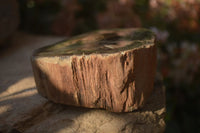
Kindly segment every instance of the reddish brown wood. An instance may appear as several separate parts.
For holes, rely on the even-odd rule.
[[[113,112],[129,112],[139,108],[146,102],[153,89],[156,66],[156,47],[154,43],[154,36],[150,31],[142,29],[125,29],[121,30],[116,30],[98,31],[73,38],[67,41],[37,50],[32,57],[32,65],[38,92],[43,96],[57,103],[93,108],[101,108],[109,110]]]

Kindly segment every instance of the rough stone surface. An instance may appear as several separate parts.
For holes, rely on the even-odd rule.
[[[39,93],[43,96],[57,103],[93,108],[101,108],[109,110],[113,112],[130,112],[141,107],[149,97],[153,89],[153,84],[155,76],[156,64],[156,47],[154,43],[154,35],[150,31],[143,29],[117,29],[113,30],[102,30],[78,36],[63,42],[62,42],[46,47],[40,49],[35,52],[32,58],[33,69],[36,83]]]
[[[18,26],[19,22],[19,13],[18,4],[16,0],[1,0],[0,3],[0,45],[5,45],[5,41],[7,41],[12,34],[13,36],[13,34],[16,30]]]
[[[33,36],[20,33],[15,36],[13,41],[16,45],[11,46],[20,46],[17,44],[21,44],[20,49],[15,47],[14,50],[10,49],[6,53],[6,55],[0,55],[0,78],[0,132],[3,133],[70,133],[95,133],[93,132],[102,133],[139,133],[143,132],[148,133],[159,133],[164,132],[165,126],[164,118],[165,108],[165,92],[159,75],[156,76],[156,82],[154,91],[144,107],[140,110],[129,113],[113,113],[103,110],[82,108],[62,105],[60,104],[56,104],[40,96],[36,89],[30,62],[30,58],[33,49],[53,43],[63,39],[63,38],[48,36]]]

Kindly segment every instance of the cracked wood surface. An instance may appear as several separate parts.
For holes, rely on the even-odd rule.
[[[150,133],[159,133],[164,132],[165,126],[164,118],[165,110],[165,91],[163,86],[161,76],[160,78],[159,73],[156,77],[155,86],[152,94],[143,108],[134,112],[126,113],[114,113],[103,110],[82,108],[62,105],[60,104],[56,104],[40,96],[37,91],[32,73],[30,61],[30,56],[33,50],[39,47],[64,39],[60,37],[42,36],[36,36],[19,33],[13,38],[13,45],[14,49],[8,50],[5,54],[0,56],[0,69],[4,71],[0,71],[0,133],[9,133],[13,132],[18,133],[42,133],[46,132],[51,133],[112,133],[139,133],[143,132]],[[16,48],[17,45],[20,48]]]
[[[32,63],[37,89],[41,95],[57,103],[93,108],[102,108],[114,112],[130,112],[142,107],[152,93],[156,67],[156,47],[154,43],[155,39],[153,33],[148,30],[142,29],[116,29],[114,30],[102,30],[80,35],[68,40],[36,50],[32,57]]]

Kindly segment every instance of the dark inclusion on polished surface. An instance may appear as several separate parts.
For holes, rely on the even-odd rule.
[[[44,56],[75,55],[89,54],[96,53],[96,54],[101,53],[111,53],[123,51],[135,48],[142,45],[147,45],[151,43],[153,43],[154,34],[150,31],[145,29],[131,29],[128,31],[126,30],[116,29],[114,30],[108,30],[104,31],[102,30],[94,32],[86,33],[61,42],[48,46],[42,48],[37,51],[36,51],[34,55]]]

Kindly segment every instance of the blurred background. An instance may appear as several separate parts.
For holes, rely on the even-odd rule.
[[[168,133],[183,133],[200,132],[200,47],[200,0],[0,0],[0,54],[5,53],[9,47],[12,47],[11,38],[18,31],[30,34],[45,35],[64,36],[68,37],[90,31],[100,29],[118,28],[137,27],[142,27],[150,29],[156,34],[158,47],[158,71],[162,74],[166,88],[166,99],[167,111],[165,119],[167,124],[166,131]]]

